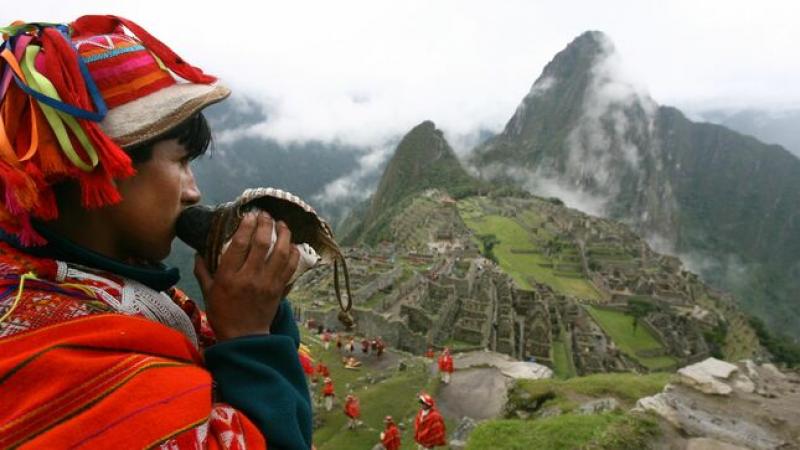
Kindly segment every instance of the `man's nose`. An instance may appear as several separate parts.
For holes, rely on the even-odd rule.
[[[202,197],[202,195],[197,185],[192,171],[189,169],[182,191],[181,202],[186,205],[193,205],[199,203]]]

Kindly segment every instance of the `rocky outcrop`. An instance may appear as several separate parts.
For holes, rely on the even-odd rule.
[[[454,366],[458,370],[476,367],[490,367],[497,368],[505,376],[513,380],[522,379],[544,379],[553,377],[553,371],[549,368],[543,365],[535,363],[518,361],[506,355],[489,351],[478,351],[459,354],[454,358]]]
[[[675,383],[667,385],[662,393],[639,400],[635,409],[654,413],[689,438],[687,449],[755,449],[759,450],[778,449],[800,449],[800,376],[782,373],[770,363],[760,366],[748,360],[733,364],[711,358],[699,363],[680,369]]]
[[[451,434],[449,444],[451,450],[462,450],[466,448],[467,442],[469,436],[476,426],[477,424],[474,420],[469,417],[463,417],[459,423],[455,431]]]

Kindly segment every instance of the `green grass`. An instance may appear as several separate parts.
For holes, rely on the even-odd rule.
[[[558,276],[552,267],[543,267],[539,264],[552,264],[554,261],[542,254],[530,253],[512,253],[511,249],[530,249],[538,247],[529,232],[514,219],[497,215],[487,215],[482,212],[479,198],[472,197],[458,202],[459,212],[466,225],[478,235],[494,234],[500,242],[492,248],[501,268],[512,277],[521,289],[532,289],[530,279],[549,285],[555,290],[568,295],[573,295],[580,298],[598,300],[601,296],[590,282],[582,278],[564,277]]]
[[[471,435],[467,446],[467,450],[501,449],[510,450],[547,449],[552,450],[594,449],[637,450],[644,448],[647,442],[657,435],[657,424],[646,416],[635,416],[619,413],[580,416],[569,414],[543,419],[529,421],[523,420],[498,420],[485,422],[478,425]]]
[[[559,403],[587,397],[613,397],[630,407],[640,398],[656,394],[661,391],[671,378],[673,374],[660,372],[648,374],[618,373],[604,373],[566,379],[518,380],[508,398],[514,407],[523,407],[519,402],[531,401],[535,402],[542,398],[549,397],[551,403]],[[523,398],[522,393],[526,394]]]
[[[574,377],[576,374],[571,358],[570,353],[562,337],[554,341],[551,350],[554,373],[560,378],[567,378]]]
[[[670,356],[642,357],[637,352],[663,349],[662,344],[650,333],[648,329],[641,325],[634,329],[633,325],[634,317],[620,312],[586,306],[587,311],[611,338],[621,351],[633,358],[650,370],[663,370],[672,368],[677,364],[677,360]]]

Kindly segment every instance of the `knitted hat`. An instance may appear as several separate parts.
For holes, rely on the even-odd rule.
[[[38,245],[46,241],[33,230],[31,219],[50,220],[59,217],[52,185],[65,180],[74,180],[81,186],[83,207],[92,208],[114,204],[122,199],[112,180],[132,176],[134,172],[130,158],[122,149],[155,139],[179,125],[207,106],[228,97],[230,90],[215,83],[216,78],[189,64],[137,24],[117,16],[84,16],[70,24],[16,23],[0,29],[4,37],[0,49],[0,229],[18,236],[23,245]]]

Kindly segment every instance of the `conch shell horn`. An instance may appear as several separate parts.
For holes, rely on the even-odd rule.
[[[345,259],[334,237],[331,227],[305,202],[293,194],[274,188],[255,188],[246,190],[234,201],[212,207],[203,205],[193,206],[185,209],[177,219],[176,230],[178,237],[201,254],[207,262],[212,273],[216,271],[220,256],[224,253],[231,238],[238,227],[245,213],[260,210],[268,212],[275,221],[284,221],[292,232],[292,243],[296,245],[301,255],[297,270],[290,280],[291,285],[299,275],[321,263],[333,264],[335,294],[340,307],[338,318],[347,329],[353,328],[354,320],[350,312],[352,305],[352,298],[348,271]],[[339,277],[340,265],[344,276],[345,287],[347,294],[347,304],[343,301]]]

